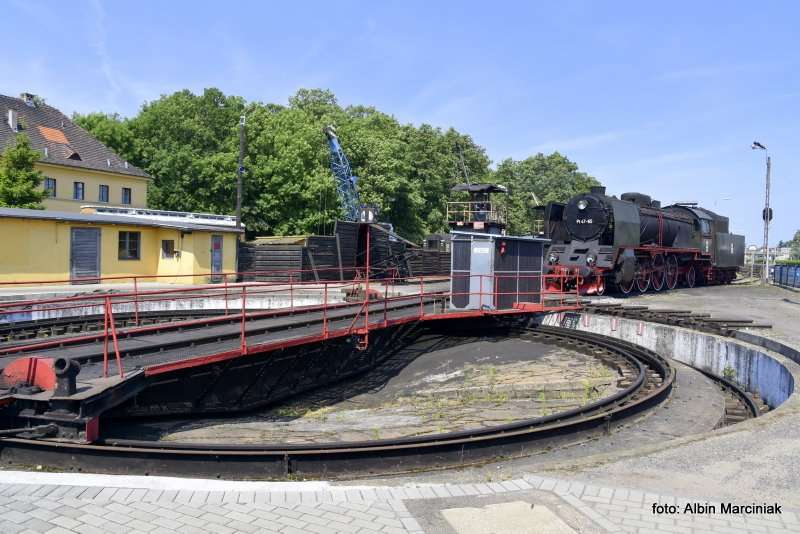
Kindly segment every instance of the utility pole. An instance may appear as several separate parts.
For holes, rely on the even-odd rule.
[[[751,148],[754,150],[764,150],[766,157],[766,179],[765,204],[762,216],[764,223],[764,232],[763,236],[764,240],[763,244],[764,258],[763,270],[761,274],[761,281],[764,285],[768,284],[769,278],[769,226],[772,216],[770,205],[770,185],[771,159],[767,151],[767,147],[758,141],[753,141]]]
[[[769,281],[769,226],[771,218],[770,203],[771,158],[767,154],[766,161],[766,182],[765,205],[763,216],[764,220],[764,242],[765,258],[764,271],[762,275],[762,283],[766,285]]]
[[[244,159],[246,139],[245,129],[246,119],[245,115],[240,116],[239,129],[239,153],[237,175],[236,217],[236,228],[241,230],[241,216],[242,199],[244,164]]]

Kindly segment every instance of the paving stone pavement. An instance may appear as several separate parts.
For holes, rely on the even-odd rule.
[[[406,504],[421,500],[431,501],[434,510],[459,506],[481,506],[482,497],[533,502],[544,493],[554,496],[583,518],[582,526],[570,525],[579,532],[613,532],[671,534],[800,532],[800,511],[784,509],[781,515],[654,515],[652,503],[679,505],[680,509],[689,500],[639,491],[590,485],[572,481],[529,475],[513,480],[470,484],[408,484],[401,486],[357,486],[298,483],[255,486],[241,483],[242,489],[234,489],[237,483],[228,483],[227,489],[207,491],[199,488],[214,486],[215,481],[186,480],[160,489],[145,477],[141,484],[134,482],[128,487],[110,487],[117,484],[115,478],[94,476],[88,482],[83,475],[51,474],[27,477],[36,480],[20,483],[21,475],[10,483],[0,471],[0,534],[40,533],[57,534],[143,533],[162,534],[306,533],[325,534],[419,533],[437,522],[424,514],[414,515]]]

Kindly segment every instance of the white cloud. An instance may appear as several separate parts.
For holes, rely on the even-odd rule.
[[[592,167],[591,171],[597,176],[606,176],[610,177],[629,173],[633,171],[639,173],[646,170],[656,169],[661,170],[668,168],[673,164],[696,160],[707,162],[712,161],[724,153],[742,148],[731,145],[715,145],[700,148],[668,152],[627,160],[621,159],[617,164]]]
[[[762,64],[735,64],[733,65],[712,65],[689,67],[666,72],[659,75],[657,78],[663,81],[683,81],[687,80],[715,78],[732,75],[759,72],[764,70],[769,67]]]
[[[90,44],[96,53],[100,62],[100,69],[108,85],[108,90],[107,97],[111,105],[116,107],[118,103],[118,97],[122,89],[119,78],[114,69],[111,57],[108,49],[107,42],[108,33],[105,10],[100,0],[91,0],[90,4],[94,17],[94,31],[90,38]]]
[[[626,136],[630,132],[615,130],[588,135],[549,141],[531,147],[525,151],[525,156],[538,153],[548,153],[556,151],[563,152],[595,147],[615,142]]]

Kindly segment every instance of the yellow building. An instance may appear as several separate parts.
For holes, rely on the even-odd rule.
[[[102,204],[113,206],[144,208],[147,204],[147,188],[151,178],[143,171],[125,161],[58,110],[45,104],[34,95],[23,93],[21,99],[0,95],[0,151],[13,143],[18,135],[25,134],[30,140],[32,148],[40,152],[41,156],[36,168],[46,176],[42,187],[49,195],[43,202],[45,209],[79,213],[82,204]]]
[[[235,228],[225,216],[208,216],[147,210],[149,214],[136,216],[107,213],[90,208],[95,213],[78,213],[10,208],[0,208],[0,232],[5,252],[0,262],[0,282],[68,281],[91,283],[98,277],[124,277],[138,275],[159,275],[163,277],[143,280],[186,284],[219,281],[215,273],[236,271],[237,240],[242,231]],[[115,280],[119,282],[130,282],[131,278]]]

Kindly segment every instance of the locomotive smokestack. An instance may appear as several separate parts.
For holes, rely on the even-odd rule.
[[[601,195],[605,195],[606,188],[603,186],[592,186],[590,189],[590,193],[593,194]]]

